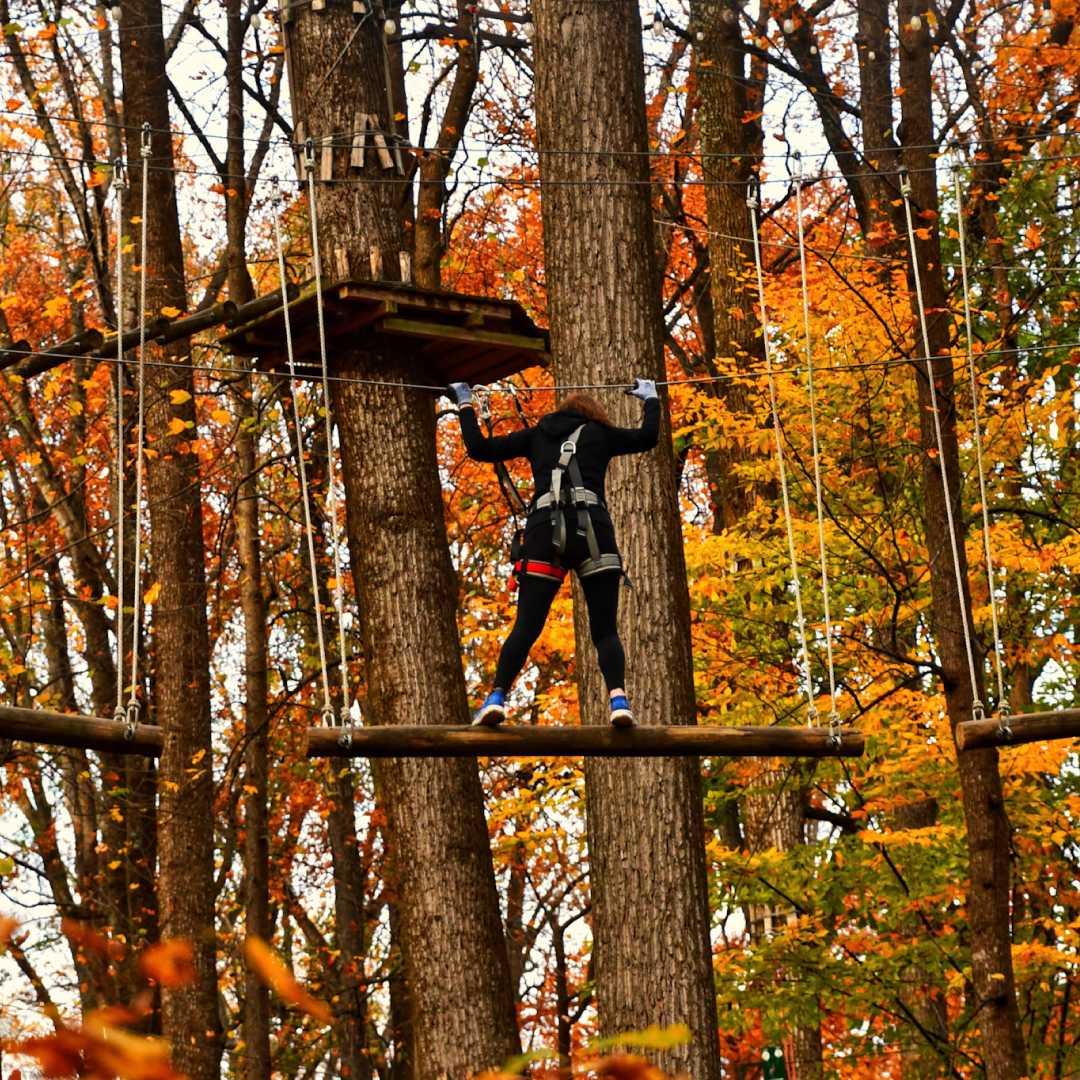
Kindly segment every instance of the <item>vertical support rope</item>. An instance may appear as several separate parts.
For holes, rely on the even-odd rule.
[[[759,201],[753,180],[749,186],[746,203],[750,211],[751,229],[756,270],[759,305],[770,402],[780,479],[787,539],[797,614],[797,626],[802,656],[806,695],[808,702],[808,717],[811,723],[816,722],[817,712],[814,699],[799,572],[796,556],[781,428],[778,411],[772,362],[772,349],[765,295],[758,215]]]
[[[340,551],[341,541],[338,511],[338,496],[332,435],[333,429],[322,285],[321,255],[318,234],[314,173],[314,145],[312,139],[308,139],[305,148],[305,163],[308,185],[308,207],[312,240],[313,264],[315,279],[317,320],[319,343],[327,460],[327,501],[330,513],[334,575],[334,599],[338,633],[340,676],[342,696],[342,713],[340,720],[344,729],[340,741],[346,748],[352,744],[349,695],[349,681],[344,623],[344,600]],[[324,720],[332,727],[335,719],[332,710],[324,710]]]
[[[140,705],[137,695],[138,677],[138,653],[141,612],[141,569],[142,523],[144,511],[143,484],[145,429],[145,354],[147,331],[147,237],[149,164],[152,151],[151,127],[148,122],[142,125],[140,154],[142,159],[141,187],[139,322],[139,335],[137,381],[137,408],[134,555],[133,622],[130,694],[127,709],[128,738],[132,736],[139,720]]]
[[[812,440],[814,483],[818,532],[820,572],[821,572],[827,668],[831,706],[829,719],[830,739],[837,739],[839,735],[840,718],[837,705],[833,653],[829,587],[824,529],[824,516],[816,410],[816,399],[810,323],[802,197],[803,172],[801,154],[795,153],[796,170],[795,183],[798,243],[800,266],[801,289]]]
[[[919,263],[916,248],[911,201],[911,187],[906,168],[900,168],[900,189],[904,205],[908,236],[909,253],[913,271],[920,328],[924,345],[924,356],[938,456],[958,600],[960,606],[964,640],[973,700],[972,711],[973,719],[983,719],[984,707],[979,697],[977,676],[970,630],[964,603],[964,584],[959,561],[959,548],[944,452],[944,441],[928,332]]]
[[[125,370],[123,344],[124,322],[123,239],[123,200],[125,184],[123,158],[119,157],[114,161],[113,178],[115,195],[116,249],[116,266],[114,288],[114,302],[117,338],[116,404],[116,435],[117,489],[115,529],[117,593],[117,611],[115,623],[116,649],[116,674],[117,688],[114,721],[126,723],[126,712],[124,700],[124,584],[125,564],[124,560],[125,466],[125,411],[124,402]],[[124,735],[130,739],[135,732],[127,727]]]
[[[999,729],[1001,733],[1011,735],[1011,729],[1008,722],[1009,706],[1005,693],[1003,648],[1000,638],[998,612],[982,443],[982,433],[980,417],[979,385],[973,350],[973,334],[969,287],[969,274],[966,247],[966,232],[959,160],[954,147],[951,164],[957,213],[957,227],[962,279],[962,294],[965,320],[966,352],[969,373],[977,466],[979,481],[983,536],[992,620],[995,666],[998,695],[998,711]]]
[[[333,714],[333,710],[329,679],[323,617],[319,599],[319,582],[308,491],[307,474],[302,437],[302,423],[298,398],[299,383],[296,378],[294,353],[287,285],[287,278],[281,232],[281,215],[282,197],[278,179],[275,175],[272,179],[272,202],[277,259],[282,293],[286,345],[297,447],[298,473],[314,608],[323,695],[323,715]]]

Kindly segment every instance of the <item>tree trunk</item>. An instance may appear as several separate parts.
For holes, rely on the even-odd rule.
[[[163,350],[171,368],[148,368],[146,383],[146,486],[152,571],[143,583],[162,586],[153,608],[154,695],[152,717],[163,730],[164,746],[160,764],[158,900],[162,938],[185,938],[192,946],[197,977],[191,985],[162,991],[162,1031],[171,1044],[173,1066],[193,1080],[218,1080],[221,1046],[216,964],[214,861],[215,810],[212,770],[208,624],[199,461],[186,433],[182,438],[168,432],[173,417],[195,422],[194,382],[185,344]],[[174,187],[174,162],[166,87],[161,0],[124,0],[120,39],[131,184],[128,231],[136,245],[136,259],[148,268],[147,306],[154,315],[164,306],[186,307],[183,256]],[[141,215],[141,126],[148,122],[153,142],[150,159],[146,251],[139,248],[141,225],[130,220]],[[172,405],[169,392],[177,390],[191,395],[183,405]]]
[[[434,400],[418,391],[337,381],[333,388],[333,410],[338,415],[353,577],[358,596],[367,669],[367,722],[389,724],[462,722],[468,713],[456,618],[458,590],[446,540],[435,445]],[[504,1061],[519,1050],[515,1012],[476,761],[385,761],[379,765],[379,790],[385,802],[396,871],[402,947],[415,1006],[413,1040],[417,1080],[458,1080]],[[381,26],[371,21],[357,31],[350,5],[329,4],[322,12],[299,6],[289,27],[290,73],[294,112],[312,138],[353,129],[355,112],[387,116]],[[334,150],[332,176],[362,178],[368,183],[320,185],[315,196],[324,265],[339,276],[371,278],[371,248],[378,248],[384,277],[397,278],[402,248],[399,189],[370,148],[362,171],[350,166],[348,146]],[[337,373],[407,383],[430,381],[418,358],[408,346],[367,350],[345,340],[334,345]]]
[[[640,14],[630,2],[577,5],[564,0],[542,0],[533,6],[537,117],[549,315],[556,382],[566,384],[627,383],[634,375],[661,380],[664,373],[663,330],[650,198]],[[662,1067],[706,1080],[719,1077],[719,1051],[712,969],[699,762],[695,759],[586,761],[595,966],[600,1027],[603,1035],[680,1022],[690,1026],[693,1042],[657,1057]],[[669,425],[665,420],[658,451],[615,462],[609,482],[609,502],[634,584],[619,621],[628,656],[628,686],[643,725],[695,723],[688,601]],[[577,671],[582,720],[591,724],[608,724],[608,701],[589,641],[586,611],[576,588]],[[604,399],[619,423],[639,423],[638,404],[611,392]]]
[[[930,568],[934,626],[948,715],[952,726],[971,718],[973,695],[964,642],[964,626],[974,635],[964,540],[952,361],[950,357],[949,304],[941,265],[940,240],[935,221],[921,221],[931,229],[928,240],[917,239],[912,261],[921,277],[929,323],[929,343],[916,334],[914,352],[943,358],[934,363],[938,418],[943,432],[943,452],[938,460],[930,387],[922,361],[915,365],[920,417],[927,541],[932,557]],[[972,976],[988,1080],[1017,1080],[1027,1074],[1025,1046],[1018,1008],[1011,950],[1010,901],[1010,828],[1004,804],[996,749],[961,753],[958,760],[970,862],[970,885],[967,905],[972,954]],[[910,29],[910,18],[920,10],[913,0],[901,0],[899,7],[900,42],[900,83],[903,88],[901,136],[904,163],[911,172],[913,211],[938,211],[935,161],[928,147],[933,143],[931,31],[925,19],[920,29]],[[959,576],[964,588],[958,593],[945,502],[951,502],[958,525]],[[980,700],[984,699],[981,650],[976,642],[976,686]]]

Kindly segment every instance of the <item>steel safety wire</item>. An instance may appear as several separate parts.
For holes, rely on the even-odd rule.
[[[831,709],[829,719],[829,743],[836,746],[840,739],[840,717],[837,706],[832,636],[829,585],[824,524],[824,513],[817,420],[809,304],[802,196],[803,173],[801,156],[797,151],[794,155],[797,234],[799,252],[801,292],[812,442],[814,485],[818,533],[819,558],[822,587],[824,630]],[[817,719],[816,708],[811,718]]]
[[[973,700],[972,709],[973,720],[984,719],[984,707],[979,697],[977,672],[966,606],[963,577],[960,568],[959,547],[944,451],[944,438],[938,406],[938,398],[928,332],[920,269],[916,246],[911,203],[911,185],[906,175],[902,173],[900,187],[907,227],[909,253],[914,279],[920,331],[923,337],[926,375],[928,383],[938,457],[958,601],[961,608],[961,619]]]
[[[778,410],[772,360],[772,345],[765,297],[764,276],[759,233],[758,211],[760,204],[756,184],[751,180],[746,201],[751,220],[751,232],[755,261],[759,306],[767,380],[780,480],[788,548],[796,607],[797,623],[808,707],[808,721],[812,723],[816,714],[799,570],[796,555],[782,433]]]
[[[117,365],[115,384],[117,481],[115,531],[117,593],[117,609],[114,627],[117,653],[116,664],[117,697],[114,720],[126,724],[126,710],[124,700],[124,670],[125,664],[124,641],[124,598],[125,554],[124,550],[125,482],[125,365],[122,345],[124,332],[123,225],[123,201],[125,190],[122,158],[117,158],[114,164],[115,185],[116,262],[114,298],[117,336]],[[126,725],[125,735],[129,740],[135,732]]]
[[[297,444],[297,459],[303,517],[320,663],[320,675],[323,694],[323,718],[334,714],[330,687],[323,615],[319,598],[320,588],[309,497],[307,473],[302,442],[303,432],[298,393],[301,382],[297,381],[290,312],[290,307],[287,303],[283,308],[290,390],[293,402],[293,413]],[[272,191],[274,229],[280,279],[284,290],[287,277],[281,233],[281,219],[282,197],[279,184],[274,176]]]
[[[147,122],[142,128],[140,153],[142,162],[141,191],[139,314],[140,321],[138,353],[135,499],[132,648],[131,655],[131,683],[127,709],[127,737],[132,738],[139,720],[140,704],[137,694],[138,680],[138,661],[142,592],[142,536],[144,509],[143,484],[145,445],[145,400],[147,323],[146,319],[148,274],[147,263],[147,241],[149,201],[149,165],[152,148],[151,126]]]
[[[308,207],[311,232],[321,376],[327,460],[327,503],[330,517],[334,578],[333,593],[337,625],[342,703],[340,745],[347,749],[353,742],[344,615],[343,575],[341,560],[341,535],[338,511],[338,491],[333,444],[333,427],[322,284],[321,251],[319,246],[314,174],[315,170],[314,141],[308,138],[305,147],[305,165],[308,187]],[[323,711],[324,724],[335,727],[335,712],[328,704]],[[282,276],[282,288],[286,279]]]
[[[994,663],[998,694],[997,720],[999,734],[1011,738],[1011,727],[1009,723],[1009,704],[1005,693],[1003,649],[1000,634],[985,470],[983,457],[978,374],[975,363],[973,344],[973,336],[963,199],[960,174],[961,168],[958,155],[954,152],[950,164],[953,179],[957,218],[957,228],[962,280],[962,294],[965,324],[965,340],[972,405],[973,431],[979,482],[984,552],[986,563],[994,646]]]

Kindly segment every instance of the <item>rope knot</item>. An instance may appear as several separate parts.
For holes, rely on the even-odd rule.
[[[129,741],[134,738],[139,721],[141,708],[139,701],[133,697],[129,702],[126,711],[126,725],[124,735],[125,740]]]
[[[149,122],[144,122],[141,131],[141,148],[140,153],[143,158],[148,158],[152,151],[152,140],[151,127]]]
[[[829,730],[827,738],[827,745],[831,748],[838,749],[842,745],[841,722],[841,718],[838,712],[834,710],[830,713],[828,724]]]

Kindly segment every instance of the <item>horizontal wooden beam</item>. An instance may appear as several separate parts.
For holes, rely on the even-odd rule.
[[[960,723],[956,730],[956,744],[961,751],[993,747],[1007,747],[1015,745],[1080,737],[1080,709],[1063,709],[1063,710],[1018,714],[1009,718],[1011,737],[999,732],[999,720],[995,718]]]
[[[541,338],[497,331],[467,328],[440,323],[419,320],[387,317],[376,323],[376,328],[379,332],[394,335],[435,339],[443,339],[475,344],[510,348],[541,353],[547,350],[546,342]]]
[[[125,739],[125,725],[114,720],[35,709],[25,709],[0,705],[0,739],[46,745],[156,757],[161,755],[163,741],[161,728],[139,724],[132,739]]]
[[[860,731],[843,730],[840,747],[829,746],[827,729],[767,726],[755,727],[687,726],[641,726],[625,730],[609,726],[483,726],[363,726],[352,729],[352,746],[340,746],[341,729],[325,727],[307,728],[307,757],[397,758],[486,757],[667,757],[684,756],[857,757],[862,755],[865,742]]]

